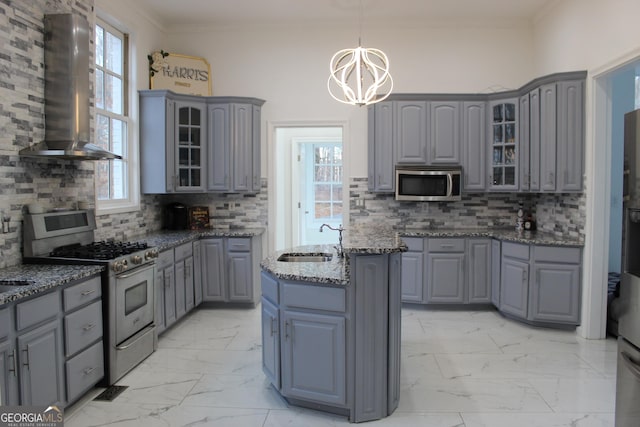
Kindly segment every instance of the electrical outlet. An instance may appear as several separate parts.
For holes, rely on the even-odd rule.
[[[359,198],[358,197],[355,201],[355,206],[359,208],[364,209],[365,207],[365,199]]]

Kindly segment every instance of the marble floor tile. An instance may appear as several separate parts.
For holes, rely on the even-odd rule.
[[[555,412],[576,413],[584,412],[597,413],[604,413],[611,412],[615,405],[615,379],[607,378],[601,379],[579,378],[562,378],[546,379],[540,378],[538,379],[530,379],[529,382],[544,399]]]
[[[574,427],[614,427],[614,418],[613,414],[592,414],[588,413],[566,414],[550,414],[528,413],[513,414],[495,413],[462,413],[465,427]]]

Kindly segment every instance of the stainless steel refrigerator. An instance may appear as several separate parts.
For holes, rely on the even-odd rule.
[[[640,175],[640,110],[636,110],[625,115],[624,144],[625,148],[624,169],[625,216],[623,238],[623,272],[621,276],[620,289],[621,314],[619,320],[615,426],[620,427],[640,427],[640,193],[636,175]]]

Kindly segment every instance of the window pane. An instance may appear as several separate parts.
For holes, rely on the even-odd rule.
[[[343,211],[342,207],[343,207],[342,203],[334,203],[333,206],[333,210],[332,215],[334,218],[338,218],[342,216]]]
[[[106,50],[107,54],[105,67],[109,70],[119,75],[122,75],[122,67],[123,57],[122,40],[112,34],[107,31],[106,44]]]
[[[331,161],[331,148],[327,147],[320,146],[315,148],[315,163],[318,164],[323,164],[330,163]]]
[[[331,182],[332,172],[332,168],[329,166],[315,166],[315,176],[314,180],[317,182]]]
[[[110,150],[116,154],[120,155],[124,157],[126,150],[125,144],[126,138],[126,124],[120,120],[114,119],[110,122],[112,122],[112,133],[111,131],[112,138]]]
[[[316,201],[331,201],[331,185],[327,185],[321,184],[323,185],[314,185],[314,197]]]
[[[96,107],[100,109],[104,109],[104,74],[102,70],[96,68],[96,74],[95,97]]]
[[[104,149],[109,150],[110,131],[109,118],[100,114],[96,114],[96,139],[95,143],[99,146]]]
[[[343,171],[342,166],[334,166],[333,169],[333,175],[332,180],[335,182],[342,182],[342,173]]]
[[[338,184],[334,184],[332,187],[332,200],[336,203],[341,202],[342,200],[343,195],[342,190],[342,185]]]
[[[126,185],[127,179],[126,170],[127,172],[126,164],[124,161],[115,159],[117,160],[113,160],[113,183],[112,188],[113,192],[112,197],[114,199],[122,199],[127,197],[126,191],[127,187]]]
[[[329,203],[317,203],[316,201],[315,206],[315,215],[314,215],[316,219],[327,218],[331,217],[331,204]]]
[[[105,108],[109,111],[118,114],[123,114],[122,84],[122,80],[114,76],[107,74],[105,80]]]
[[[97,25],[96,28],[96,64],[99,66],[103,66],[104,62],[104,57],[103,59],[104,51],[104,30],[101,26]]]

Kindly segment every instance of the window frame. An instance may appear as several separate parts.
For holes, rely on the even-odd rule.
[[[136,112],[134,102],[135,98],[135,85],[130,76],[135,76],[135,65],[131,53],[135,51],[131,36],[122,25],[116,27],[107,17],[97,13],[93,29],[94,49],[96,48],[95,40],[97,33],[97,26],[101,26],[105,30],[119,37],[123,42],[123,67],[122,78],[123,114],[119,115],[107,110],[98,109],[94,102],[94,124],[93,135],[97,139],[97,118],[98,114],[111,118],[116,118],[123,121],[126,127],[126,152],[123,160],[125,165],[127,197],[122,199],[114,199],[98,200],[98,189],[97,172],[94,166],[94,195],[96,214],[101,215],[130,212],[140,210],[140,206],[138,142],[137,133],[133,131],[135,119],[130,113]],[[94,70],[98,69],[96,61],[98,55],[94,52],[93,66]],[[94,101],[96,97],[96,79],[97,72],[94,71]],[[109,161],[111,168],[113,161]]]

